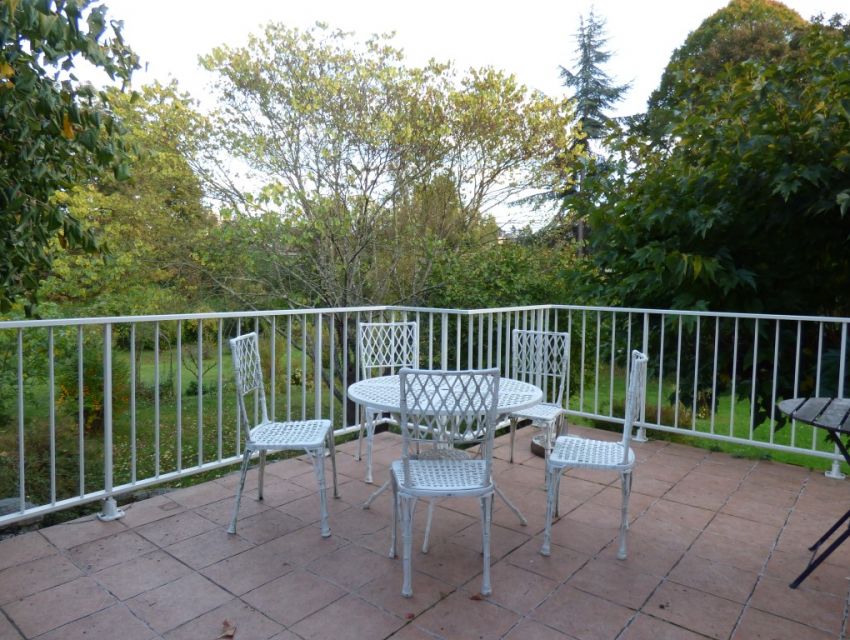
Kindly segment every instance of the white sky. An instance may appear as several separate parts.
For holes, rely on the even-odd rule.
[[[526,0],[511,3],[487,0],[235,0],[105,0],[112,18],[123,20],[125,39],[147,65],[147,70],[134,76],[134,84],[175,77],[183,89],[202,99],[207,82],[196,58],[220,44],[243,45],[249,33],[259,33],[261,25],[273,20],[291,27],[307,28],[318,21],[356,33],[360,40],[374,33],[396,32],[395,44],[404,50],[409,64],[421,65],[431,58],[454,61],[459,70],[488,65],[514,73],[522,84],[554,96],[563,95],[558,66],[572,68],[579,15],[587,15],[591,6],[607,21],[608,49],[613,54],[606,71],[619,83],[632,82],[632,89],[616,111],[619,116],[643,111],[649,94],[656,88],[671,54],[704,19],[728,3],[724,0],[548,0]],[[784,3],[807,19],[818,13],[848,12],[847,0],[790,0]]]

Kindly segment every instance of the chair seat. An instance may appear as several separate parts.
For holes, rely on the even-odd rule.
[[[623,444],[619,442],[612,442],[568,436],[557,437],[549,458],[549,464],[554,467],[577,467],[593,469],[609,469],[614,470],[631,468],[634,464],[635,459],[633,450],[629,447],[628,451],[627,462],[623,462],[624,457]]]
[[[405,485],[404,461],[398,459],[392,463],[392,471],[398,484],[399,491],[413,495],[438,497],[442,494],[467,493],[471,495],[479,495],[493,490],[492,478],[486,477],[486,464],[484,460],[456,459],[414,459],[408,461],[412,485]]]
[[[251,429],[247,446],[252,449],[280,450],[293,449],[307,449],[321,446],[324,442],[331,425],[330,420],[308,420],[299,421],[272,422],[261,424]]]
[[[530,419],[535,423],[546,423],[554,421],[560,414],[565,413],[565,409],[559,405],[550,403],[540,403],[529,408],[511,414],[519,419]]]

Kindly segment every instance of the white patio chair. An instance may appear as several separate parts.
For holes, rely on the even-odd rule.
[[[266,451],[305,450],[312,461],[318,482],[321,514],[321,537],[329,537],[324,460],[326,443],[329,448],[333,474],[334,498],[338,496],[334,438],[331,421],[319,419],[312,420],[277,422],[270,421],[268,416],[257,334],[252,332],[230,340],[240,413],[245,425],[246,435],[240,481],[237,490],[233,514],[228,533],[235,533],[239,507],[251,456],[254,451],[259,451],[258,499],[263,500],[263,482]],[[250,394],[258,398],[261,420],[256,426],[248,428],[251,423],[244,399]]]
[[[628,527],[628,505],[632,481],[632,473],[635,463],[635,455],[630,446],[633,424],[640,416],[645,398],[647,357],[635,349],[631,357],[622,440],[614,442],[568,436],[561,436],[557,438],[547,464],[547,504],[545,529],[541,555],[550,556],[552,514],[557,514],[560,479],[564,470],[568,468],[599,469],[616,471],[620,474],[622,497],[618,558],[626,559],[626,534]]]
[[[519,420],[530,419],[532,426],[545,430],[544,450],[547,461],[555,437],[563,434],[565,423],[565,410],[562,404],[564,391],[566,384],[570,344],[569,333],[563,332],[525,330],[516,330],[512,331],[512,377],[534,384],[544,390],[544,398],[551,398],[550,402],[545,401],[510,416],[510,454],[509,461],[513,463],[516,426]]]
[[[491,592],[490,575],[490,528],[494,490],[491,469],[499,383],[499,370],[448,372],[444,371],[401,369],[401,407],[400,422],[403,438],[401,459],[393,462],[391,471],[394,499],[391,557],[396,556],[397,520],[402,519],[403,596],[412,597],[412,555],[413,521],[416,501],[420,498],[433,500],[457,497],[479,497],[481,502],[483,569],[481,593],[488,596]],[[480,456],[474,459],[452,448],[453,443],[479,444]]]
[[[358,323],[358,348],[362,379],[397,374],[402,367],[415,368],[419,367],[419,352],[418,323],[412,322],[392,322]],[[372,446],[374,437],[376,413],[364,408],[361,413],[361,418],[358,445],[357,460],[361,460],[364,426],[366,433],[366,483],[373,483],[372,464]]]

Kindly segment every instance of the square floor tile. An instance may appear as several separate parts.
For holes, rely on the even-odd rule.
[[[235,599],[200,616],[165,634],[165,640],[215,640],[221,638],[264,640],[275,636],[283,630],[282,626],[241,601]],[[232,632],[232,636],[225,635]]]
[[[163,633],[176,627],[231,600],[232,596],[205,578],[196,574],[190,574],[155,589],[143,593],[125,602],[132,612],[159,633]]]
[[[695,632],[720,640],[728,638],[734,627],[743,608],[741,604],[671,582],[664,582],[643,608],[644,612]]]
[[[580,640],[609,640],[616,637],[635,613],[630,609],[574,588],[564,584],[531,615],[535,619]]]
[[[633,609],[639,609],[661,581],[659,577],[632,569],[622,561],[603,559],[592,559],[573,576],[568,582],[570,586]]]
[[[493,592],[487,599],[507,609],[523,615],[528,614],[540,604],[558,587],[559,583],[555,581],[516,566],[505,561],[501,561],[491,568],[491,581]],[[480,588],[479,580],[475,578],[464,587],[471,593],[478,593]]]
[[[58,553],[56,549],[40,532],[36,531],[10,537],[0,541],[0,570],[17,564],[21,564],[49,555]]]
[[[166,547],[167,552],[194,569],[199,569],[227,558],[236,555],[255,546],[238,535],[230,534],[223,528],[218,527],[209,531]]]
[[[384,555],[380,555],[356,545],[347,545],[331,553],[323,555],[307,565],[306,569],[348,590],[356,589],[379,576],[392,571],[397,562]]]
[[[837,635],[841,632],[847,597],[846,593],[841,597],[809,590],[804,584],[796,589],[791,589],[786,582],[767,577],[763,577],[756,586],[751,603],[751,607]]]
[[[83,576],[83,572],[67,559],[59,555],[51,555],[10,567],[0,571],[0,604],[23,598],[38,592],[70,581]]]
[[[107,567],[155,550],[156,546],[133,531],[126,531],[92,541],[72,548],[67,551],[68,556],[77,566],[88,572],[95,572]]]
[[[158,587],[191,573],[191,569],[164,552],[158,550],[147,554],[143,555],[109,567],[92,575],[96,580],[111,593],[121,600],[125,600],[144,592]]]
[[[240,595],[293,571],[296,567],[291,558],[280,552],[279,548],[273,543],[267,543],[228,558],[205,568],[202,573],[212,580],[232,593]]]
[[[5,611],[21,631],[28,637],[36,636],[105,608],[115,603],[115,599],[99,586],[95,581],[88,577],[83,577],[4,605]]]
[[[153,640],[160,637],[143,622],[137,618],[123,604],[117,604],[65,625],[39,637],[39,640],[115,640],[118,636],[122,640]]]
[[[837,636],[831,633],[800,624],[781,617],[752,608],[748,608],[745,612],[738,627],[733,635],[731,640],[834,640]]]
[[[294,633],[306,640],[323,640],[331,638],[335,640],[360,640],[366,638],[384,638],[403,626],[405,622],[401,619],[383,611],[354,595],[347,595],[314,614],[293,625],[291,629]]]
[[[270,582],[242,596],[242,600],[283,625],[290,626],[302,619],[322,609],[345,595],[346,590],[303,570],[297,570]]]
[[[505,634],[520,620],[520,616],[467,591],[462,590],[454,593],[434,606],[416,619],[416,625],[440,637],[462,640],[487,640],[500,638]]]

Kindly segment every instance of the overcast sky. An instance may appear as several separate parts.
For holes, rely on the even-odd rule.
[[[721,0],[588,0],[558,1],[523,0],[509,3],[472,0],[431,0],[427,2],[403,0],[106,0],[111,16],[124,21],[126,39],[148,66],[147,72],[138,74],[137,81],[174,77],[194,95],[206,86],[196,58],[219,44],[239,45],[269,20],[304,29],[317,21],[357,33],[362,39],[373,33],[396,32],[396,44],[404,49],[410,64],[419,65],[433,57],[439,61],[453,60],[460,69],[489,65],[514,73],[522,83],[555,96],[563,93],[558,66],[572,67],[579,16],[588,14],[591,6],[607,21],[608,47],[613,54],[608,70],[619,82],[632,82],[632,90],[619,109],[621,115],[642,111],[671,54],[704,19],[727,4]],[[847,0],[793,0],[784,3],[807,19],[818,13],[848,12]]]
[[[591,6],[607,21],[608,49],[613,55],[606,70],[620,83],[632,82],[632,89],[616,111],[619,116],[643,111],[649,94],[655,89],[673,50],[706,18],[727,4],[725,0],[522,0],[515,2],[468,0],[105,0],[112,17],[124,21],[124,36],[148,68],[134,76],[134,84],[175,77],[183,89],[202,99],[207,81],[197,64],[197,58],[219,44],[242,45],[250,33],[260,33],[260,26],[272,20],[293,27],[306,28],[318,21],[355,33],[361,40],[374,33],[396,32],[395,44],[404,50],[409,64],[420,65],[431,59],[454,62],[459,70],[488,65],[514,73],[522,84],[554,96],[564,95],[558,66],[573,67],[575,40],[580,15],[587,16]],[[818,13],[848,12],[848,0],[790,0],[785,4],[807,19]]]

